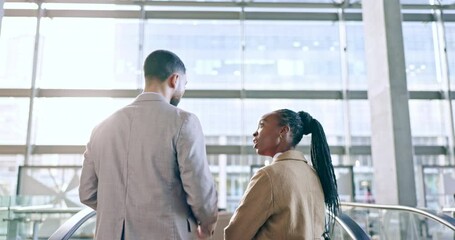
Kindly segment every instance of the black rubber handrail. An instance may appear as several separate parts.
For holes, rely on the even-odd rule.
[[[397,205],[369,204],[361,203],[345,202],[341,202],[341,206],[357,208],[377,209],[386,210],[393,210],[409,212],[427,217],[428,218],[436,221],[449,228],[450,229],[455,231],[455,219],[447,215],[434,212],[436,211],[426,209],[422,209],[406,206]]]
[[[96,215],[96,211],[90,208],[85,208],[77,213],[69,219],[62,225],[50,236],[49,240],[66,240],[71,238],[75,231],[76,232],[79,228],[79,227],[89,219]]]
[[[342,213],[336,217],[335,218],[336,222],[343,228],[353,240],[370,240],[371,238],[352,218],[347,215],[343,213]],[[330,211],[326,211],[332,216],[334,215]]]

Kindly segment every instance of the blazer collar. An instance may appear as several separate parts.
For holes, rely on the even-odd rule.
[[[146,101],[166,101],[166,100],[162,95],[152,92],[144,92],[142,93],[136,97],[135,102]]]
[[[302,152],[295,150],[289,150],[287,151],[282,153],[274,158],[273,161],[274,162],[286,160],[296,160],[303,161],[307,163],[308,163],[304,156]]]

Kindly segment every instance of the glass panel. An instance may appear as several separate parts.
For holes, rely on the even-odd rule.
[[[329,145],[340,145],[344,144],[344,136],[343,113],[342,102],[337,100],[306,100],[284,99],[248,99],[244,101],[245,103],[245,118],[244,123],[246,136],[251,136],[256,129],[259,119],[265,114],[279,109],[286,108],[295,111],[305,111],[309,113],[320,122],[324,129]],[[304,137],[299,145],[310,144],[310,137]]]
[[[349,83],[348,88],[351,90],[366,90],[368,86],[367,78],[366,74],[366,65],[365,52],[363,24],[360,22],[347,22],[346,26],[347,36],[347,50],[349,69]]]
[[[442,117],[442,113],[443,109],[440,100],[410,100],[409,103],[410,115],[411,127],[414,145],[445,145],[446,143],[447,132],[444,126],[444,121]]]
[[[33,57],[35,37],[36,19],[30,18],[4,17],[2,20],[0,44],[0,88],[30,88],[31,84]]]
[[[374,239],[454,239],[454,231],[438,222],[424,215],[418,214],[410,211],[369,208],[365,207],[354,207],[343,206],[343,212],[352,218]]]
[[[452,166],[423,166],[424,187],[425,197],[425,206],[431,209],[439,210],[445,207],[454,207],[455,205],[454,199],[455,187],[455,168]]]
[[[96,221],[96,215],[95,215],[82,224],[74,234],[69,239],[75,240],[88,239],[95,239]]]
[[[53,166],[68,165],[81,165],[82,167],[83,159],[83,155],[81,154],[35,154],[30,156],[29,163],[31,165],[49,165]]]
[[[185,64],[187,69],[188,81],[187,89],[241,89],[241,84],[240,80],[241,72],[241,39],[240,21],[200,20],[148,20],[146,24],[144,47],[144,60],[150,52],[159,49],[167,49],[177,54]]]
[[[12,197],[0,198],[0,202],[5,203],[8,208],[0,208],[0,214],[7,216],[0,223],[0,231],[4,232],[8,227],[6,239],[48,239],[51,234],[69,218],[74,214],[81,210],[81,207],[72,208],[62,207],[57,204],[54,204],[55,197],[43,196],[14,196]]]
[[[445,31],[446,45],[448,60],[449,73],[451,90],[455,89],[455,23],[451,22],[446,22],[445,25]]]
[[[408,87],[409,90],[436,90],[440,89],[440,84],[437,78],[436,71],[434,46],[432,28],[432,23],[403,22],[403,33],[405,53],[406,70]]]
[[[352,155],[351,159],[354,163],[353,172],[354,170],[354,182],[355,202],[374,203],[376,195],[374,191],[374,174],[372,164],[372,159],[371,155]]]
[[[333,3],[333,0],[287,0],[284,2],[292,2],[309,3]],[[254,2],[278,2],[282,3],[284,1],[280,0],[251,0]]]
[[[18,172],[18,165],[22,164],[24,159],[23,155],[0,155],[0,196],[8,196],[16,194],[16,187]]]
[[[429,4],[431,0],[400,0],[401,4]],[[445,2],[445,0],[440,1],[443,2]]]
[[[40,98],[36,100],[35,115],[36,122],[35,126],[36,132],[36,144],[41,145],[58,145],[85,144],[88,142],[92,129],[99,123],[112,113],[122,107],[132,102],[132,99],[91,98]]]
[[[206,140],[206,144],[224,145],[237,144],[241,144],[242,140],[241,138],[242,134],[242,108],[240,99],[189,99],[183,99],[179,105],[180,108],[196,114],[200,120]]]
[[[42,23],[42,53],[40,59],[40,70],[37,82],[40,88],[78,88],[111,89],[126,88],[135,89],[143,87],[143,81],[138,61],[139,25],[137,20],[111,19],[56,18],[43,18]]]
[[[18,195],[25,196],[39,196],[48,197],[53,200],[46,204],[52,203],[53,206],[60,207],[81,207],[82,205],[79,200],[78,189],[81,170],[80,166],[62,166],[55,166],[51,167],[47,166],[24,166],[20,167],[17,191]]]
[[[349,100],[350,114],[350,118],[351,140],[351,145],[371,145],[371,127],[370,108],[368,100]]]
[[[18,145],[25,144],[26,140],[28,117],[28,110],[29,100],[25,98],[0,98],[0,138],[0,144],[13,145]]]
[[[245,24],[245,89],[281,90],[314,89],[341,89],[341,78],[339,45],[338,24],[330,22],[266,21],[246,21]]]
[[[233,212],[237,206],[255,170],[259,169],[264,163],[267,158],[259,155],[247,155],[222,154],[218,155],[208,155],[208,159],[210,164],[210,168],[218,187],[219,203],[219,207],[225,209],[229,212]]]

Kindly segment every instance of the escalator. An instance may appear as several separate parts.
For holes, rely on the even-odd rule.
[[[342,240],[347,239],[361,239],[402,240],[406,239],[441,240],[455,240],[455,219],[452,217],[455,212],[455,208],[445,208],[440,212],[404,206],[371,204],[356,203],[350,202],[344,202],[341,204],[343,214],[337,217],[335,226],[332,233],[332,239]],[[32,206],[25,208],[9,208],[9,215],[2,220],[11,220],[3,223],[12,223],[21,219],[30,219],[35,221],[28,221],[18,222],[14,229],[7,228],[8,233],[5,239],[41,239],[50,237],[51,240],[70,239],[93,239],[96,222],[95,211],[88,208],[80,210],[75,214],[70,214],[76,209],[50,209],[46,206]],[[223,229],[227,225],[232,214],[225,212],[220,212],[216,231],[213,240],[223,239]],[[44,226],[48,218],[54,219],[56,216],[60,216],[61,222],[47,235],[46,235],[40,225]],[[22,230],[32,229],[34,234],[32,234],[21,231]],[[12,229],[21,234],[14,237]],[[3,239],[0,235],[0,240]]]
[[[49,239],[50,240],[84,239],[92,239],[94,235],[95,219],[96,212],[92,209],[86,208],[76,214],[59,227]],[[369,240],[370,238],[355,221],[345,214],[342,214],[336,218],[336,223],[333,232],[333,239],[337,239],[342,240],[346,239],[365,240]],[[216,240],[223,240],[223,230],[227,225],[232,214],[220,211],[219,218],[213,239]]]

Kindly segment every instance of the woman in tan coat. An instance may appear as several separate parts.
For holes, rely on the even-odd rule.
[[[258,128],[253,135],[253,143],[257,153],[264,156],[269,156],[273,158],[272,164],[262,168],[253,176],[239,205],[225,230],[225,240],[257,239],[314,239],[329,238],[328,234],[334,222],[333,216],[325,220],[325,207],[337,216],[339,212],[339,200],[337,190],[337,185],[329,150],[324,131],[320,123],[307,113],[302,111],[297,113],[287,109],[283,109],[266,114],[260,119]],[[295,149],[303,135],[312,134],[311,145],[311,167],[303,154]]]

